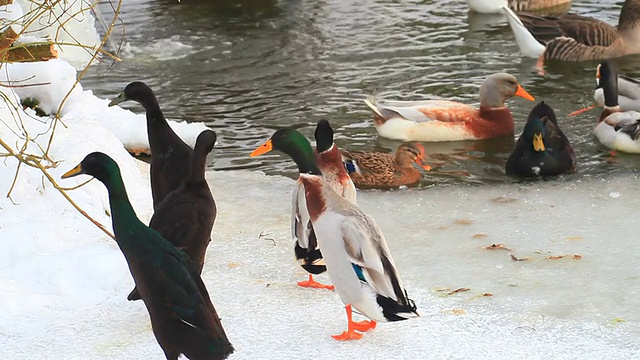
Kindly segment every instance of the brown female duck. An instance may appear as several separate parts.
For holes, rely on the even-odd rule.
[[[413,167],[413,163],[418,163],[424,170],[431,170],[430,166],[422,163],[424,160],[424,151],[421,145],[414,143],[404,143],[398,147],[394,156],[390,154],[378,152],[353,152],[342,150],[343,161],[348,172],[356,187],[361,188],[378,188],[383,189],[415,184],[420,180],[421,176],[420,172]]]

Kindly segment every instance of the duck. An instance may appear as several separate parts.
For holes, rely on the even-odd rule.
[[[515,95],[531,101],[536,99],[525,91],[514,76],[504,73],[496,73],[487,77],[480,86],[480,109],[456,101],[441,100],[411,101],[388,101],[378,100],[374,97],[369,97],[364,101],[373,112],[375,126],[380,136],[401,141],[451,141],[488,139],[510,135],[514,133],[514,123],[511,112],[505,105],[505,101]]]
[[[622,7],[617,28],[594,18],[570,13],[554,16],[542,16],[522,12],[517,14],[507,7],[502,7],[521,51],[524,56],[538,59],[536,67],[542,70],[545,60],[556,60],[573,62],[614,58],[640,53],[640,34],[638,26],[640,18],[640,0],[626,0]]]
[[[412,166],[416,163],[427,171],[431,169],[430,165],[423,164],[424,158],[424,148],[419,144],[410,142],[401,144],[397,149],[395,155],[379,152],[359,152],[342,150],[342,158],[345,166],[356,187],[361,188],[372,188],[381,189],[396,188],[402,186],[408,186],[417,184],[421,178],[421,173]]]
[[[605,146],[613,150],[628,153],[640,153],[640,112],[631,110],[623,111],[620,107],[618,101],[618,81],[617,72],[613,63],[609,60],[602,61],[599,67],[600,81],[604,94],[604,108],[593,131],[593,133],[600,142]]]
[[[505,167],[507,174],[524,177],[551,176],[575,172],[576,158],[575,152],[568,139],[558,126],[556,115],[552,107],[542,101],[531,110],[523,131],[507,161]]]
[[[618,103],[620,108],[623,112],[629,110],[640,111],[640,80],[630,77],[618,74]],[[604,97],[604,90],[600,81],[600,68],[601,64],[598,64],[596,68],[596,89],[594,92],[594,96],[595,104],[589,106],[575,111],[569,114],[569,116],[575,116],[597,107],[604,107],[605,98]]]
[[[151,154],[150,177],[153,205],[154,210],[161,201],[172,191],[179,187],[184,179],[191,173],[190,167],[193,150],[171,129],[162,112],[155,94],[147,84],[139,81],[135,81],[127,84],[123,91],[107,105],[114,106],[129,100],[137,102],[145,108],[146,113],[148,137]]]
[[[498,14],[502,12],[502,7],[508,7],[516,12],[523,11],[553,10],[557,9],[566,11],[570,6],[572,0],[492,0],[466,0],[470,10],[481,13],[487,13]]]
[[[83,174],[92,176],[104,184],[108,191],[112,222],[115,239],[126,260],[139,293],[149,313],[153,332],[167,360],[177,360],[181,353],[190,359],[224,359],[235,350],[229,341],[196,266],[183,251],[177,248],[158,232],[150,228],[140,221],[130,203],[117,163],[109,156],[100,152],[94,152],[89,154],[75,167],[62,175],[63,180]]]
[[[211,240],[211,235],[217,213],[217,209],[215,201],[205,177],[205,171],[207,155],[213,150],[217,137],[215,132],[210,130],[204,130],[197,137],[191,164],[191,172],[177,189],[168,194],[157,207],[149,223],[149,227],[157,231],[175,246],[184,251],[195,264],[199,275],[203,269],[207,247]],[[126,298],[131,301],[141,299],[136,288]]]
[[[313,275],[317,275],[325,272],[326,268],[308,212],[304,195],[304,190],[300,182],[296,182],[293,194],[292,209],[292,236],[295,242],[294,253],[298,263],[308,274],[308,280],[297,282],[298,286],[305,287],[334,290],[334,286],[320,283],[313,279]],[[324,178],[336,192],[352,203],[356,204],[356,189],[353,182],[347,173],[343,165],[340,150],[333,140],[333,130],[328,120],[322,118],[316,125],[315,134],[316,148],[313,154]]]
[[[354,204],[336,192],[324,178],[318,166],[309,141],[297,130],[290,128],[280,128],[265,143],[254,150],[249,156],[255,157],[276,149],[285,153],[296,163],[299,171],[298,181],[304,190],[306,204],[317,239],[318,243],[323,255],[329,277],[345,306],[347,317],[347,330],[340,334],[331,336],[337,340],[356,340],[362,338],[362,333],[375,328],[378,322],[389,322],[405,320],[419,315],[415,303],[411,300],[402,284],[398,270],[392,257],[384,236],[373,218],[361,210]],[[371,320],[355,322],[352,317],[353,309]]]

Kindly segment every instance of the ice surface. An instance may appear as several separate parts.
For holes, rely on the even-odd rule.
[[[294,283],[306,274],[294,264],[289,229],[290,193],[294,181],[279,176],[269,177],[253,172],[208,172],[208,176],[219,210],[203,274],[203,278],[236,351],[231,359],[273,359],[296,358],[341,359],[477,358],[496,359],[632,358],[639,356],[637,299],[639,295],[635,225],[620,214],[638,208],[634,177],[588,180],[575,183],[554,182],[470,188],[439,188],[385,192],[359,192],[359,205],[377,220],[388,240],[407,290],[418,306],[421,318],[395,323],[383,323],[356,342],[340,343],[329,337],[344,330],[346,321],[340,300],[335,292],[299,288]],[[162,352],[154,339],[143,303],[125,301],[133,282],[114,242],[94,229],[63,203],[36,203],[43,228],[30,227],[24,237],[25,226],[10,232],[13,245],[3,248],[0,270],[2,287],[0,333],[5,338],[0,349],[0,358],[126,359],[131,358],[162,358]],[[34,207],[3,205],[3,212],[21,216]],[[141,175],[126,185],[146,183],[147,172],[143,165]],[[512,251],[482,248],[500,242]],[[470,288],[448,297],[442,289]],[[583,258],[544,259],[549,255],[575,255]],[[6,239],[7,229],[3,222],[0,239]],[[508,253],[530,260],[512,261]],[[619,199],[608,196],[613,191],[621,193]],[[96,213],[101,207],[89,207],[89,213]],[[130,163],[135,160],[122,158],[119,162]],[[52,214],[44,215],[48,205]]]

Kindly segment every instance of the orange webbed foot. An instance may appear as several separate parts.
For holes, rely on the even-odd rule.
[[[343,332],[342,334],[338,335],[332,335],[332,338],[339,341],[356,340],[358,340],[362,338],[362,334],[357,332],[353,329],[349,329],[349,330]]]
[[[591,110],[596,108],[598,106],[596,105],[590,105],[590,106],[577,110],[569,114],[568,113],[568,117],[574,117],[583,113]]]
[[[332,285],[325,285],[315,281],[312,276],[313,275],[309,275],[309,279],[307,281],[303,281],[297,282],[298,286],[322,289],[334,290],[336,288]]]
[[[372,321],[374,320],[369,321],[365,320],[366,321],[352,322],[353,328],[353,329],[361,332],[365,332],[367,331],[375,328],[377,324],[376,321]]]

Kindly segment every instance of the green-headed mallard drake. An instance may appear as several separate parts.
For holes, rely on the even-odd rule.
[[[569,13],[556,16],[541,16],[533,14],[521,13],[517,14],[507,7],[503,8],[520,49],[524,56],[538,59],[537,67],[542,68],[544,60],[579,61],[605,59],[640,53],[639,31],[640,17],[640,0],[626,0],[622,7],[617,28],[594,18]]]
[[[154,210],[169,193],[179,187],[185,177],[189,176],[190,172],[191,159],[193,155],[193,151],[171,128],[167,122],[161,110],[156,97],[151,88],[142,82],[137,81],[128,84],[120,95],[109,103],[109,107],[131,99],[141,104],[146,109],[147,127],[148,137],[151,153],[150,178]]]
[[[529,93],[525,91],[514,76],[504,73],[496,73],[487,77],[482,83],[479,90],[480,104],[479,108],[459,102],[446,100],[402,101],[379,100],[374,97],[367,98],[365,102],[373,112],[375,126],[379,135],[387,138],[404,141],[445,141],[478,140],[500,137],[513,134],[514,128],[514,122],[511,113],[504,102],[515,95],[531,101],[535,100]]]
[[[613,150],[629,153],[640,153],[640,113],[632,110],[624,111],[620,108],[618,101],[618,89],[617,72],[612,62],[607,60],[601,63],[599,67],[600,83],[603,89],[605,101],[603,110],[596,126],[593,131],[594,134],[602,144]]]
[[[359,331],[366,331],[375,327],[377,321],[399,321],[418,315],[414,302],[408,298],[406,292],[401,283],[398,271],[392,258],[384,236],[373,219],[362,211],[354,204],[337,193],[324,179],[315,159],[313,151],[307,139],[295,129],[284,128],[276,131],[267,142],[252,152],[250,156],[257,156],[275,149],[282,151],[291,157],[297,165],[300,173],[298,180],[303,188],[307,207],[319,245],[323,255],[329,276],[346,307],[348,322],[348,330],[341,334],[332,337],[338,340],[360,339],[362,335]],[[373,320],[357,322],[352,321],[352,306],[356,311]]]
[[[205,177],[206,156],[212,151],[216,141],[216,133],[210,130],[206,130],[200,133],[196,141],[194,152],[191,163],[191,172],[177,189],[168,194],[157,207],[149,223],[149,227],[157,231],[179,249],[183,250],[196,265],[199,274],[203,269],[207,246],[210,241],[211,234],[217,213],[216,205]],[[128,296],[128,300],[139,300],[140,296],[135,288]]]
[[[138,219],[129,201],[120,173],[119,167],[109,156],[99,152],[95,152],[86,156],[80,164],[62,176],[64,178],[85,174],[93,176],[104,184],[108,190],[113,228],[117,244],[124,255],[140,295],[149,313],[153,332],[167,359],[177,360],[181,353],[190,359],[223,359],[233,352],[233,348],[228,340],[216,311],[195,265],[183,251],[178,249],[155,230],[149,228]]]
[[[547,176],[571,173],[575,170],[576,157],[572,146],[558,126],[556,117],[552,108],[543,102],[534,107],[530,113],[522,134],[516,144],[515,148],[506,163],[506,173],[525,177],[540,176]]]
[[[420,144],[412,143],[403,143],[397,149],[395,155],[378,152],[359,152],[342,150],[343,162],[356,187],[361,188],[377,188],[382,189],[395,188],[405,185],[409,186],[418,183],[421,177],[421,173],[412,166],[416,163],[426,170],[431,170],[430,166],[423,163],[424,159],[424,150]]]
[[[327,271],[320,251],[306,205],[303,188],[301,182],[297,182],[293,193],[292,210],[292,235],[295,241],[295,255],[298,262],[309,274],[309,280],[297,282],[299,286],[306,287],[334,289],[333,285],[326,285],[316,282],[313,278],[313,274],[319,274]],[[328,121],[323,119],[318,122],[315,130],[316,148],[314,155],[318,165],[325,179],[333,189],[352,203],[356,203],[356,189],[343,165],[340,151],[333,141],[333,130]]]
[[[570,6],[572,0],[466,0],[470,10],[481,13],[502,13],[502,7],[508,7],[514,11],[520,11],[559,10],[566,11]]]

